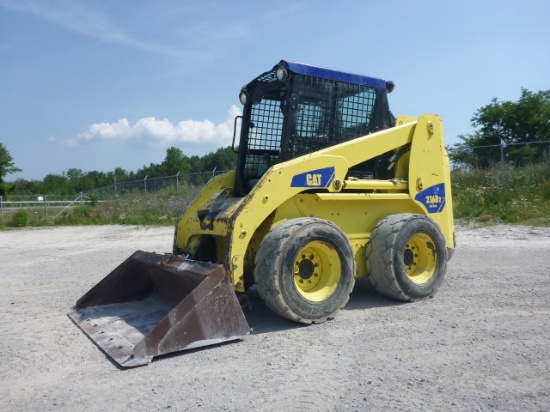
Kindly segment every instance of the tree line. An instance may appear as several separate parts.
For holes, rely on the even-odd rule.
[[[92,171],[86,172],[77,168],[72,168],[59,174],[49,174],[42,180],[34,180],[18,179],[14,182],[6,183],[1,181],[2,169],[0,169],[0,195],[4,194],[30,195],[37,194],[71,195],[113,185],[116,179],[117,183],[161,177],[204,172],[210,172],[215,169],[219,171],[235,169],[237,156],[230,147],[221,148],[214,152],[209,153],[201,157],[197,156],[186,156],[181,149],[174,147],[169,147],[163,160],[160,164],[151,163],[147,166],[144,166],[135,172],[126,170],[120,167],[111,172]],[[3,151],[10,160],[10,168],[10,173],[21,170],[16,168],[11,157],[3,145],[0,148],[0,157]]]

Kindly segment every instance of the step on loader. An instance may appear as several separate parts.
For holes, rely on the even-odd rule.
[[[238,154],[236,170],[212,178],[176,223],[172,254],[160,255],[138,251],[78,300],[69,316],[116,362],[125,368],[149,363],[155,356],[241,338],[250,332],[237,296],[254,286],[268,307],[282,317],[305,324],[325,322],[348,303],[356,278],[368,276],[378,292],[390,298],[411,301],[433,296],[440,287],[455,245],[449,159],[446,151],[441,117],[434,115],[393,117],[387,99],[394,86],[391,81],[286,61],[282,61],[241,88],[240,98],[244,113],[236,118],[233,148]]]

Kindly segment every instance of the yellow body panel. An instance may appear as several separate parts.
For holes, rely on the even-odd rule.
[[[411,213],[428,215],[441,227],[448,249],[455,248],[449,160],[445,147],[442,120],[436,115],[424,115],[419,118],[399,117],[395,127],[365,136],[272,166],[262,177],[246,197],[233,198],[234,172],[212,179],[193,203],[185,212],[177,224],[174,249],[194,253],[205,235],[216,238],[216,260],[225,265],[230,280],[236,290],[244,291],[245,267],[249,267],[262,239],[271,229],[285,220],[302,217],[316,217],[332,221],[346,233],[354,249],[357,265],[357,277],[366,276],[365,249],[372,231],[379,220],[391,214]],[[391,180],[347,179],[349,168],[388,152],[398,150],[410,144],[410,152],[401,156],[395,165],[396,178]],[[327,177],[319,170],[333,170],[330,180],[326,182]],[[304,182],[296,186],[297,176]]]

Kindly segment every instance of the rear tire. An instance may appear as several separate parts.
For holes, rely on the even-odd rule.
[[[346,235],[335,224],[321,219],[311,218],[298,218],[281,223],[265,236],[256,255],[254,272],[259,294],[271,310],[285,318],[305,324],[325,322],[347,303],[355,282],[356,264],[353,250]]]
[[[411,301],[422,299],[434,295],[440,287],[446,271],[447,253],[445,239],[438,225],[427,216],[410,214],[389,215],[380,221],[375,228],[366,249],[367,259],[367,269],[371,281],[378,292],[388,297],[400,300]]]

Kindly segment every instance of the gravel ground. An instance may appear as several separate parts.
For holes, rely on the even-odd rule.
[[[250,293],[253,308],[245,313],[254,332],[240,341],[161,357],[147,366],[124,370],[109,360],[66,315],[76,300],[137,249],[162,253],[171,250],[172,228],[111,226],[42,228],[0,231],[0,411],[77,410],[143,410],[282,411],[289,410],[334,411],[392,410],[549,411],[550,399],[550,229],[502,225],[478,229],[462,227],[457,229],[458,247],[449,265],[446,279],[436,298],[414,303],[401,303],[378,296],[367,280],[358,280],[349,304],[333,320],[320,325],[301,326],[272,315],[254,293]]]

